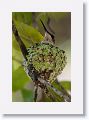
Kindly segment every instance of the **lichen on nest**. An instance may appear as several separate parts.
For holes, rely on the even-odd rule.
[[[56,79],[57,76],[62,72],[64,68],[67,63],[67,58],[64,50],[59,49],[59,47],[55,47],[55,46],[49,43],[38,43],[32,46],[27,49],[28,53],[27,58],[28,60],[26,61],[25,68],[28,66],[30,65],[28,64],[33,64],[34,67],[39,74],[41,78],[45,80],[49,80],[51,82]]]

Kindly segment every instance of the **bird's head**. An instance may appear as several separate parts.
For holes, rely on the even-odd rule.
[[[45,32],[44,40],[41,42],[46,43],[50,43],[54,45],[55,44],[55,40],[54,35],[49,32],[45,26],[41,19],[40,20],[44,28]]]

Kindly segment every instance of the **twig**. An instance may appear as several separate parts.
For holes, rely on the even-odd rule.
[[[59,86],[60,86],[61,90],[64,95],[69,97],[69,98],[71,102],[71,97],[67,91],[65,89],[60,83],[57,78],[55,81]]]
[[[70,97],[66,94],[66,95],[61,91],[60,91],[57,89],[46,80],[40,79],[42,78],[38,78],[39,81],[49,87],[57,94],[63,98],[65,98],[63,99],[67,102],[71,102],[71,101]]]
[[[45,95],[51,99],[52,101],[56,101],[56,99],[49,91],[46,85],[42,83],[38,80],[36,83],[37,83],[39,87],[43,90]]]
[[[49,91],[45,85],[45,87],[44,92],[47,97],[49,97],[54,103],[56,100],[56,99]]]
[[[37,95],[38,88],[38,85],[35,85],[34,92],[34,102],[38,101],[37,100],[38,93]]]
[[[16,27],[13,21],[12,22],[12,30],[15,37],[20,47],[22,53],[25,59],[27,60],[26,56],[28,53],[26,47],[20,37]]]

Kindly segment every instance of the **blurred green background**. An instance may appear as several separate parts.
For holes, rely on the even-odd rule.
[[[19,32],[19,34],[24,43],[25,43],[26,47],[28,47],[32,45],[37,42],[39,42],[43,39],[44,35],[44,30],[40,22],[40,19],[43,19],[42,20],[48,29],[51,33],[55,34],[56,46],[57,46],[61,49],[65,50],[66,51],[67,59],[67,64],[63,71],[61,75],[58,76],[58,78],[61,83],[65,89],[69,92],[71,91],[71,13],[69,12],[13,12],[12,14],[12,18],[15,22],[16,27]],[[18,44],[12,32],[12,101],[15,102],[28,102],[33,101],[33,92],[34,86],[32,81],[26,74],[24,70],[22,65],[23,61],[23,57],[22,55]],[[48,100],[47,100],[43,97],[41,92],[40,91],[39,100],[40,101],[50,101]],[[57,86],[56,84],[55,87]]]

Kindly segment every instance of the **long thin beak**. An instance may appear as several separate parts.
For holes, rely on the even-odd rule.
[[[45,32],[47,32],[52,38],[53,44],[54,42],[55,44],[54,35],[49,32],[45,26],[41,19],[40,20],[44,28]]]
[[[41,19],[40,20],[43,26],[45,31],[49,33],[47,29]]]

